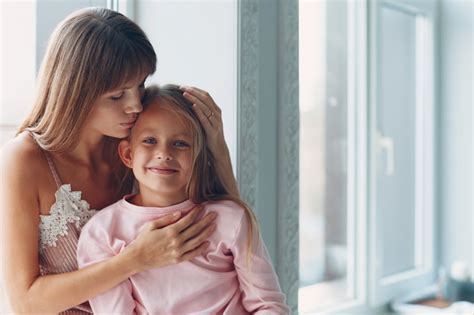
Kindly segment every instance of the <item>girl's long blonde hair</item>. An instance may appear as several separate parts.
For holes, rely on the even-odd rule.
[[[229,200],[235,202],[244,209],[248,226],[247,235],[247,265],[251,255],[253,247],[259,245],[259,243],[253,243],[254,235],[259,235],[259,230],[257,221],[255,215],[249,206],[239,198],[229,194],[224,185],[215,167],[215,158],[212,153],[208,148],[204,129],[199,120],[190,102],[184,97],[182,92],[177,85],[170,84],[160,87],[155,85],[147,87],[143,101],[144,108],[156,101],[163,100],[168,101],[160,103],[160,106],[168,107],[179,117],[192,133],[194,137],[193,150],[193,159],[191,176],[186,188],[187,194],[194,203],[199,204],[208,201]],[[255,239],[259,240],[259,236]]]
[[[103,8],[87,8],[72,13],[57,26],[50,39],[38,76],[38,89],[33,109],[18,129],[17,134],[26,130],[33,134],[39,145],[45,150],[57,153],[67,152],[77,145],[85,121],[96,99],[103,94],[129,81],[154,72],[156,68],[156,56],[153,48],[145,34],[134,22],[117,12]],[[110,138],[107,144],[110,153],[106,153],[116,172],[123,173],[124,169],[116,155],[117,140]],[[116,178],[122,177],[119,173]]]

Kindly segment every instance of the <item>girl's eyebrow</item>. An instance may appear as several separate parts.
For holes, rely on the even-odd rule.
[[[140,135],[141,135],[145,133],[159,134],[159,132],[157,132],[157,130],[151,128],[147,128],[142,130],[137,134]],[[192,137],[192,134],[191,134],[187,132],[178,132],[180,133],[175,133],[170,136],[174,137]]]

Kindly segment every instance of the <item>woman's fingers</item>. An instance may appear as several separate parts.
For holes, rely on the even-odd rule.
[[[198,247],[202,244],[206,242],[206,241],[215,231],[217,227],[215,224],[210,224],[201,231],[200,231],[199,235],[194,238],[187,240],[184,244],[182,248],[182,253],[186,253]]]
[[[183,86],[182,85],[181,90],[188,93],[189,95],[193,96],[201,101],[209,110],[220,114],[221,110],[210,95],[209,93],[201,89],[194,87]]]
[[[203,210],[203,207],[201,204],[192,210],[177,222],[170,225],[168,227],[178,234],[180,233],[194,223],[196,218]]]
[[[168,215],[152,222],[146,225],[144,230],[137,237],[129,248],[137,257],[140,262],[139,267],[142,270],[161,267],[191,259],[203,253],[209,236],[215,231],[217,225],[213,223],[216,217],[216,213],[209,213],[197,220],[198,216],[202,214],[203,208],[201,204],[180,219],[181,213]]]
[[[183,95],[188,100],[193,103],[193,108],[205,130],[209,148],[214,153],[218,152],[222,150],[223,143],[225,143],[221,111],[210,95],[206,92],[194,87],[182,87]]]
[[[192,250],[187,252],[180,257],[180,261],[187,261],[203,254],[204,254],[210,243],[209,242],[205,242],[196,248]]]
[[[210,212],[200,220],[194,224],[192,225],[187,229],[181,232],[180,237],[180,239],[184,242],[192,238],[194,238],[203,230],[208,226],[211,225],[217,216],[217,214],[213,212]]]
[[[159,229],[167,226],[175,222],[181,217],[181,213],[178,211],[160,218],[151,222],[147,224],[146,228],[150,231],[157,229]]]
[[[185,96],[189,101],[193,103],[193,108],[196,110],[200,110],[208,119],[214,117],[215,121],[219,121],[221,117],[221,113],[220,109],[216,111],[215,107],[217,107],[212,99],[211,100],[211,101],[201,98],[195,94],[190,93],[186,91],[183,94],[184,98]]]

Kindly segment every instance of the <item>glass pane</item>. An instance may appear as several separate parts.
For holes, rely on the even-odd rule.
[[[325,304],[348,297],[347,276],[348,260],[354,257],[348,257],[347,236],[347,100],[348,91],[347,80],[348,41],[347,24],[347,1],[311,1],[299,0],[299,34],[300,108],[300,289],[299,301],[300,311],[304,311],[310,304],[314,305],[315,300]]]
[[[412,14],[383,5],[381,15],[380,54],[380,97],[377,109],[377,123],[380,134],[393,143],[393,150],[385,148],[379,141],[377,176],[377,199],[378,227],[382,230],[380,242],[382,257],[382,275],[387,276],[412,269],[415,265],[415,229],[416,215],[415,211],[416,161],[416,16]],[[393,160],[393,170],[390,171],[391,165]]]

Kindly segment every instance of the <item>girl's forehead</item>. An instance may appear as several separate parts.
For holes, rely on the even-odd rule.
[[[184,117],[184,115],[180,114],[177,109],[173,109],[171,104],[168,106],[158,102],[152,102],[147,107],[145,111],[140,114],[136,123],[133,129],[138,132],[147,131],[154,131],[158,132],[161,130],[169,129],[184,134],[191,135],[191,125]]]

